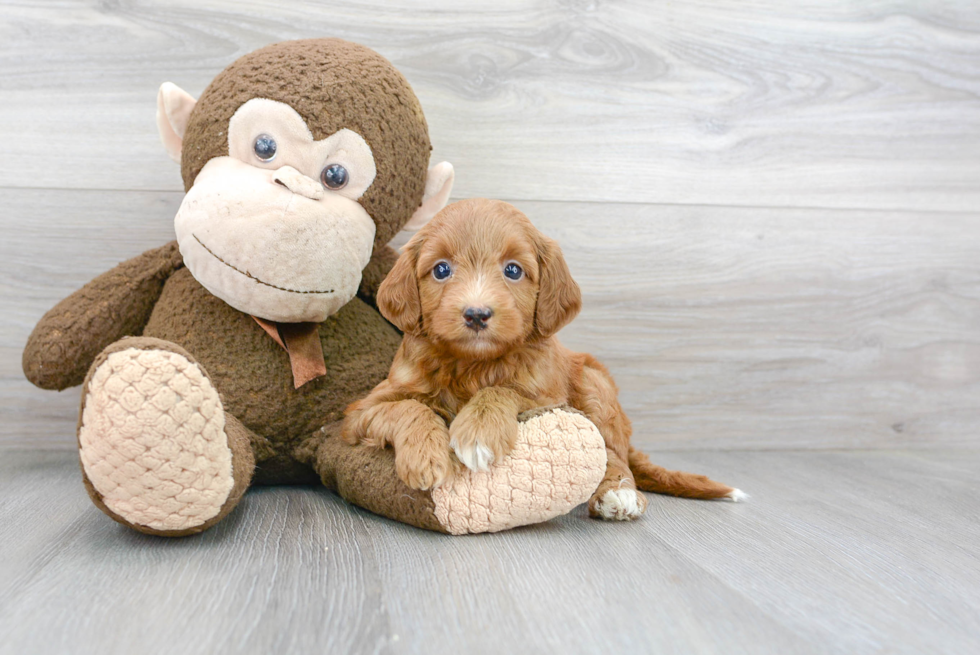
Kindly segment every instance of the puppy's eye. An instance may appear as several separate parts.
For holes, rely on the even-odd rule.
[[[253,145],[253,150],[257,158],[264,162],[269,162],[273,160],[277,153],[277,143],[272,137],[266,134],[262,134],[255,138]]]
[[[321,173],[321,181],[324,186],[332,190],[339,190],[348,184],[349,176],[347,169],[343,166],[339,164],[332,164],[325,167]]]
[[[452,273],[452,268],[448,262],[444,261],[440,261],[433,267],[432,274],[435,279],[441,281],[448,279]]]
[[[516,281],[519,280],[523,277],[524,273],[523,269],[515,262],[510,262],[504,267],[503,272],[506,278]]]

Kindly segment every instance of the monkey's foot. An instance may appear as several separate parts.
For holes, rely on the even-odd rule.
[[[597,428],[583,415],[557,408],[522,415],[516,445],[512,452],[492,464],[487,472],[463,470],[446,483],[431,491],[435,515],[444,529],[453,534],[492,532],[544,521],[567,513],[590,498],[604,477],[606,462],[605,443]]]
[[[78,438],[85,483],[94,502],[114,519],[142,532],[171,536],[189,535],[209,527],[233,508],[249,483],[254,461],[243,426],[224,412],[219,395],[203,368],[175,344],[155,339],[125,339],[109,347],[97,358],[85,381]]]

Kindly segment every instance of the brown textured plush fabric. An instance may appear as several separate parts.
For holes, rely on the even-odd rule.
[[[102,349],[124,336],[140,334],[169,276],[184,264],[175,241],[132,258],[94,279],[50,310],[35,327],[27,342],[22,357],[23,369],[27,378],[35,385],[44,389],[61,390],[81,384],[92,362]]]
[[[225,432],[232,455],[232,464],[234,484],[228,497],[218,514],[199,526],[184,530],[158,530],[142,525],[131,523],[110,510],[103,501],[103,497],[95,488],[88,478],[83,467],[81,467],[83,483],[93,503],[114,520],[145,534],[173,537],[185,536],[202,532],[218,522],[234,509],[250,485],[255,465],[255,456],[251,442],[254,435],[232,416],[225,414]],[[112,353],[133,348],[144,350],[164,350],[174,352],[201,366],[188,352],[174,344],[157,339],[136,337],[123,339],[109,346],[95,358],[84,380],[83,389],[87,389],[89,381],[99,365],[105,362]],[[85,407],[86,396],[83,391],[78,420],[78,429],[81,425]],[[206,376],[208,371],[202,367]]]
[[[388,245],[381,248],[376,247],[370,261],[362,272],[362,277],[357,296],[376,309],[376,297],[378,289],[385,278],[393,267],[398,257],[398,253]]]
[[[395,472],[394,453],[392,449],[379,450],[364,446],[351,446],[339,438],[339,423],[322,431],[323,438],[317,450],[315,466],[324,485],[352,503],[380,515],[421,528],[449,534],[448,529],[439,523],[435,515],[435,506],[430,493],[411,489],[402,482]]]
[[[298,323],[278,323],[251,316],[269,336],[289,353],[294,381],[294,387],[298,388],[309,381],[326,373],[322,350],[320,346],[318,330],[319,324],[310,322]]]
[[[304,118],[315,139],[320,140],[343,128],[351,129],[361,135],[372,149],[377,169],[375,181],[359,202],[377,224],[375,249],[384,247],[397,233],[421,203],[431,148],[426,122],[419,102],[407,81],[388,60],[369,48],[338,39],[307,39],[274,44],[245,55],[223,70],[204,91],[190,117],[184,137],[182,171],[185,187],[188,191],[199,172],[211,158],[228,155],[227,128],[230,118],[242,104],[253,98],[264,98],[288,104]]]
[[[387,375],[392,358],[400,343],[400,334],[376,311],[357,297],[320,325],[319,331],[327,373],[295,390],[288,354],[248,315],[236,310],[208,292],[190,274],[186,268],[180,268],[166,283],[143,334],[175,343],[192,353],[208,372],[215,387],[220,393],[226,410],[271,445],[271,452],[257,461],[261,468],[264,460],[277,456],[291,457],[294,449],[325,424],[340,419],[345,406],[366,394]],[[259,478],[265,482],[290,482],[263,475]]]
[[[518,416],[518,421],[523,422],[528,421],[536,417],[546,414],[555,410],[561,410],[565,412],[586,416],[585,412],[577,409],[567,404],[557,404],[531,409],[521,413]]]
[[[158,348],[176,352],[201,365],[220,394],[226,413],[226,431],[233,454],[236,487],[219,514],[201,526],[181,531],[160,531],[129,523],[109,510],[87,478],[86,487],[94,503],[115,520],[148,534],[182,536],[203,531],[224,517],[236,505],[250,481],[262,484],[311,482],[319,477],[326,486],[349,501],[377,514],[426,529],[447,532],[436,519],[431,494],[410,489],[396,476],[392,451],[350,446],[337,437],[334,430],[321,428],[326,422],[338,429],[344,406],[365,395],[386,376],[401,335],[374,310],[356,298],[319,327],[328,374],[297,390],[293,387],[288,355],[251,317],[234,309],[205,290],[183,267],[167,281],[141,338],[124,338],[109,347],[94,360],[89,375],[113,352],[130,348]]]

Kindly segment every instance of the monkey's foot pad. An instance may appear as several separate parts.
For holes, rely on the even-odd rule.
[[[200,367],[180,354],[168,351],[130,348],[111,353],[91,376],[85,394],[79,437],[81,462],[85,474],[107,508],[127,522],[157,530],[183,530],[197,527],[218,514],[233,488],[232,456],[225,430],[225,416],[218,393]]]
[[[452,534],[495,532],[523,525],[541,522],[567,513],[575,507],[589,500],[604,477],[606,462],[605,442],[595,425],[581,414],[560,409],[551,409],[521,422],[516,448],[486,472],[464,471],[431,492],[437,519]]]

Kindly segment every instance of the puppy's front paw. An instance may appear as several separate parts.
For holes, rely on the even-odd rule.
[[[598,492],[590,499],[589,506],[590,515],[605,520],[611,520],[628,521],[637,519],[643,514],[647,506],[647,500],[643,494],[633,489],[621,488],[617,489],[609,489],[604,492]]]
[[[495,459],[493,451],[477,441],[464,446],[461,445],[455,441],[451,441],[450,444],[461,463],[471,470],[478,471],[487,471]]]
[[[342,440],[351,445],[356,445],[360,442],[364,435],[364,431],[359,424],[359,416],[349,416],[344,419],[342,426],[340,435]]]
[[[492,463],[504,457],[513,449],[518,433],[518,422],[516,417],[502,417],[498,414],[465,406],[449,426],[450,445],[459,460],[468,468],[475,471],[487,471]]]
[[[345,412],[345,416],[342,423],[340,435],[342,440],[351,445],[356,445],[365,440],[367,433],[367,428],[369,421],[366,420],[366,412],[362,407],[363,401],[358,401],[349,405]]]
[[[403,443],[395,448],[395,457],[396,473],[403,482],[412,489],[427,490],[439,486],[450,477],[453,465],[449,452],[445,448],[445,437]]]

